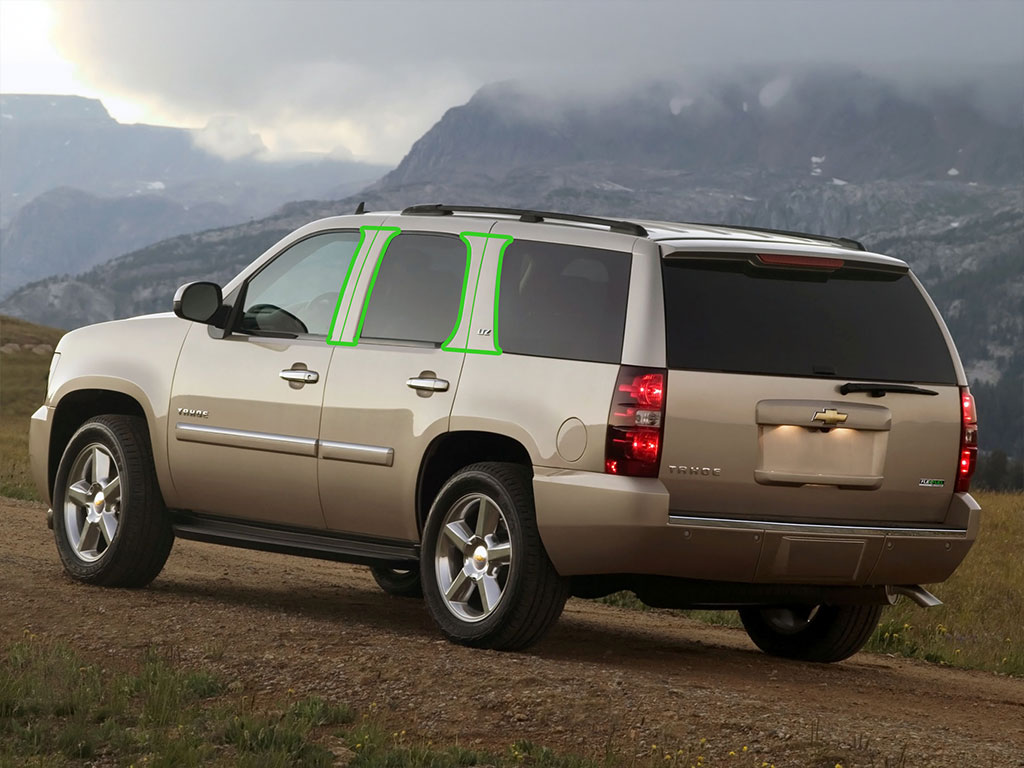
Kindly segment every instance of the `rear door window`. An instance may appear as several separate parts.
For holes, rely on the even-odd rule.
[[[957,383],[949,349],[932,312],[909,274],[847,265],[833,271],[770,268],[754,265],[747,257],[719,258],[663,259],[668,367],[672,368],[740,373],[953,384]]]
[[[497,330],[500,347],[506,353],[600,362],[620,362],[631,261],[630,253],[516,239],[507,247],[502,260]]]
[[[412,341],[440,345],[451,333],[457,320],[467,264],[466,247],[459,238],[447,235],[410,233],[397,235],[391,242],[383,255],[371,290],[361,331],[361,338],[368,339]]]

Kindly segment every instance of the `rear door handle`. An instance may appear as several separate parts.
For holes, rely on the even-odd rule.
[[[446,392],[449,388],[449,381],[436,378],[425,378],[415,377],[408,379],[406,383],[408,387],[419,391],[432,392]]]
[[[280,378],[293,383],[304,384],[312,384],[318,382],[319,378],[318,372],[304,369],[286,369],[279,372]]]

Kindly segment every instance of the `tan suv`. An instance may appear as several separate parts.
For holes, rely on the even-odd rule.
[[[103,585],[143,586],[158,575],[176,537],[371,565],[381,587],[395,595],[422,595],[441,630],[456,643],[509,650],[534,643],[555,623],[569,594],[592,598],[626,588],[654,606],[738,609],[752,640],[768,653],[817,661],[836,661],[857,652],[876,626],[883,606],[903,593],[924,606],[939,602],[918,585],[947,579],[978,534],[979,507],[967,492],[977,450],[975,410],[953,342],[931,301],[904,262],[866,251],[855,241],[746,228],[615,220],[525,210],[433,205],[323,219],[286,236],[223,288],[199,281],[178,289],[173,312],[86,327],[64,336],[53,358],[45,403],[31,418],[31,452],[37,485],[52,501],[51,521],[63,566],[75,579]]]

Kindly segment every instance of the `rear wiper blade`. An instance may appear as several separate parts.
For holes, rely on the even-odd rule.
[[[883,397],[887,392],[935,396],[939,394],[935,391],[910,385],[875,383],[849,382],[839,387],[839,392],[844,395],[856,392],[867,392],[872,397]]]

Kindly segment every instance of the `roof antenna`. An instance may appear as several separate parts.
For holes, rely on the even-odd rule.
[[[355,211],[355,215],[364,214],[365,212],[365,201],[361,201],[358,205]]]

